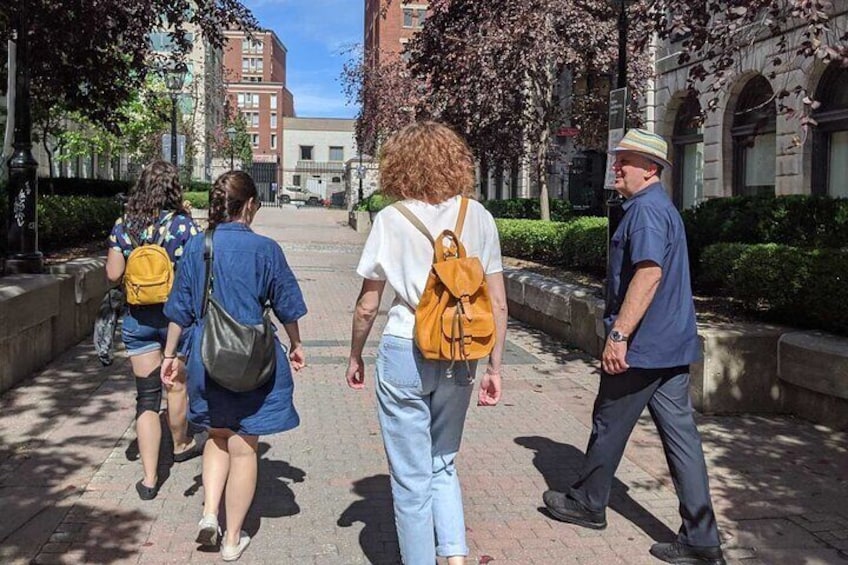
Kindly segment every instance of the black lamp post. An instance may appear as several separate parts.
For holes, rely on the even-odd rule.
[[[237,129],[232,125],[226,128],[226,134],[229,140],[230,154],[230,170],[234,170],[234,145],[237,133]]]
[[[178,164],[177,137],[177,105],[179,96],[181,93],[187,73],[187,67],[182,63],[177,63],[165,70],[165,84],[171,98],[172,104],[171,127],[171,161],[176,167]]]
[[[10,274],[19,273],[39,273],[43,271],[43,257],[38,248],[37,198],[38,194],[37,179],[38,164],[32,154],[31,131],[32,127],[30,101],[30,75],[28,65],[27,8],[22,6],[17,11],[15,36],[16,40],[16,85],[15,92],[13,153],[9,160],[8,225],[7,233],[8,255],[5,265],[5,271]]]
[[[620,89],[627,87],[627,65],[628,7],[628,0],[613,0],[619,9],[617,22],[618,34],[618,53],[616,86]],[[623,218],[624,212],[622,205],[624,199],[616,190],[610,188],[607,195],[608,243],[611,239]],[[623,110],[626,114],[627,99]],[[608,158],[613,158],[611,154]]]

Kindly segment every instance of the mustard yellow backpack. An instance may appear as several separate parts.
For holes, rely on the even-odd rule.
[[[489,355],[494,345],[495,331],[493,311],[487,287],[483,265],[478,257],[468,256],[460,239],[469,200],[463,196],[455,229],[442,231],[435,239],[424,224],[402,203],[392,204],[433,244],[434,252],[432,268],[415,313],[415,342],[424,357],[431,360],[468,361],[477,360]]]
[[[133,245],[133,249],[127,259],[124,275],[124,285],[127,304],[138,306],[160,304],[166,302],[174,281],[174,269],[170,258],[163,245],[165,238],[169,232],[174,216],[170,217],[163,232],[162,229],[154,243],[139,243],[126,231]]]

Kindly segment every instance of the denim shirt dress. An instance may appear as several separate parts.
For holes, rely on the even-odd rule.
[[[165,315],[188,332],[187,386],[189,398],[189,420],[197,426],[230,429],[242,435],[265,435],[295,428],[300,422],[293,403],[293,379],[286,352],[277,338],[277,361],[275,375],[259,389],[244,393],[235,393],[221,387],[208,378],[201,359],[201,337],[204,322],[201,318],[205,282],[204,235],[200,234],[188,241],[178,269],[175,285],[165,306]],[[256,234],[245,224],[232,222],[218,225],[214,231],[213,295],[229,314],[242,324],[262,324],[265,302],[270,305],[277,318],[284,324],[294,322],[306,314],[307,310],[300,288],[279,245],[269,238]]]

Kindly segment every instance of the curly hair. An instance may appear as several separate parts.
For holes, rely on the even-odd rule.
[[[433,121],[425,121],[407,126],[389,138],[383,146],[380,161],[381,192],[387,197],[397,199],[412,199],[437,204],[457,195],[474,197],[474,161],[470,148],[461,136],[448,127]]]
[[[255,184],[251,176],[242,171],[230,171],[223,174],[216,179],[210,192],[208,220],[210,229],[219,224],[232,221],[240,216],[248,201],[252,198],[256,199],[258,194]]]
[[[125,223],[127,231],[137,241],[141,239],[141,234],[151,225],[157,221],[162,211],[171,210],[183,214],[187,214],[183,204],[183,190],[179,180],[179,172],[176,166],[166,161],[156,160],[145,166],[130,194],[126,206],[125,215]]]

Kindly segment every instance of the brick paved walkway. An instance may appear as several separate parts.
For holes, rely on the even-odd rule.
[[[202,503],[199,460],[172,466],[166,456],[161,473],[167,479],[156,501],[140,502],[132,486],[141,474],[133,433],[134,391],[123,354],[111,368],[101,368],[85,342],[0,399],[0,563],[173,563],[218,561],[218,554],[199,551],[193,541]],[[302,326],[310,368],[297,377],[296,402],[303,421],[297,431],[261,439],[260,486],[246,527],[255,538],[242,563],[317,564],[398,563],[386,466],[376,419],[372,387],[365,393],[350,392],[342,382],[351,311],[360,284],[353,271],[364,237],[345,227],[346,214],[334,211],[284,208],[260,211],[256,229],[280,241],[303,287],[311,311]],[[504,402],[496,409],[471,408],[460,463],[473,563],[545,563],[652,563],[646,551],[653,540],[669,539],[678,523],[675,499],[656,434],[648,417],[638,425],[617,476],[607,530],[598,533],[551,521],[539,511],[541,491],[549,487],[562,488],[577,475],[587,435],[598,370],[591,358],[516,322],[510,329]],[[848,564],[848,453],[846,435],[787,418],[713,417],[701,419],[715,502],[729,562],[748,564]],[[378,335],[375,331],[369,349],[371,361]]]

